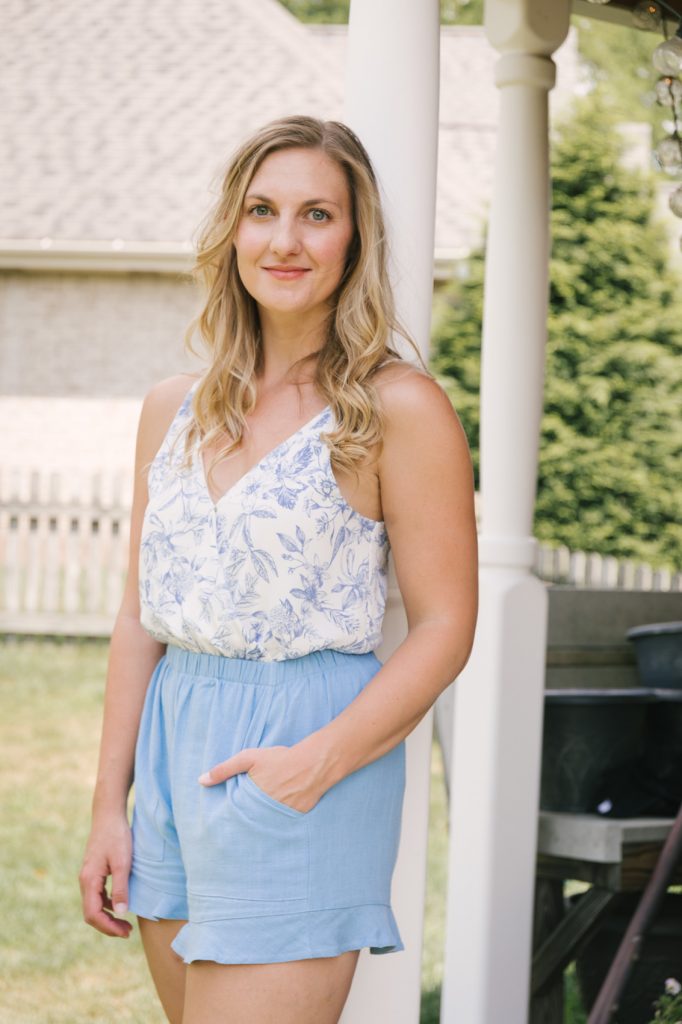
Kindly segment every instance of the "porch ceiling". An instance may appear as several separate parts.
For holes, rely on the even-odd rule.
[[[632,11],[640,0],[612,0],[607,4],[591,3],[586,0],[573,0],[572,6],[574,13],[623,24],[633,26]],[[667,6],[671,8],[682,18],[682,0],[666,0]],[[663,8],[664,14],[668,20],[673,20],[673,16]]]

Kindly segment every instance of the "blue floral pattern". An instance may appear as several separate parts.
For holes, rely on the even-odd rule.
[[[333,423],[330,405],[252,467],[216,504],[210,495],[197,442],[189,468],[181,467],[184,446],[181,434],[192,420],[191,400],[196,384],[189,389],[149,470],[149,499],[143,522],[139,564],[141,623],[157,640],[194,651],[275,662],[327,648],[353,653],[370,653],[380,642],[386,600],[389,541],[385,524],[359,514],[342,496],[332,470],[329,450],[319,433]]]

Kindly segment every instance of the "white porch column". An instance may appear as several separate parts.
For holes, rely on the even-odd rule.
[[[439,60],[439,0],[352,0],[349,19],[345,119],[366,146],[381,184],[393,259],[392,274],[399,315],[425,356],[429,341],[433,276],[434,233],[438,124]],[[341,1024],[418,1024],[419,1014],[432,716],[430,712],[407,740],[407,784],[400,851],[393,886],[394,910],[406,950],[388,955],[371,955],[363,949]],[[384,624],[384,641],[378,654],[385,661],[407,633],[404,612],[391,563],[388,604]],[[410,359],[410,348],[401,349]]]
[[[548,93],[555,83],[555,66],[550,57],[568,33],[571,0],[486,0],[485,29],[492,44],[500,53],[495,78],[501,94],[494,189],[488,229],[482,357],[481,458],[480,613],[471,661],[455,685],[454,743],[450,810],[451,832],[445,972],[441,1024],[523,1024],[527,1020],[544,679],[547,602],[545,586],[531,574],[535,544],[532,535],[540,419],[542,410],[548,288],[549,232]]]

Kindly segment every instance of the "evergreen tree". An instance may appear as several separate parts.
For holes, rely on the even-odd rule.
[[[311,23],[334,24],[343,24],[348,22],[350,0],[279,0],[283,5],[301,21]]]
[[[350,0],[279,0],[286,8],[303,22],[332,24],[348,22]],[[482,24],[483,0],[440,0],[441,24]]]
[[[546,541],[678,568],[682,563],[682,487],[679,476],[682,447],[682,307],[677,276],[667,266],[668,241],[662,226],[652,221],[653,187],[649,177],[620,166],[618,137],[608,112],[591,96],[578,105],[553,146],[553,190],[550,312],[535,535]],[[469,276],[448,286],[436,302],[432,351],[432,368],[442,377],[469,437],[478,470],[478,392],[482,300],[483,252],[471,258]]]

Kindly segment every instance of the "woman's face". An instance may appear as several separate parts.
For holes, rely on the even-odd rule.
[[[258,168],[249,185],[234,241],[238,269],[243,285],[262,310],[277,315],[326,314],[330,306],[329,300],[340,282],[354,228],[349,190],[344,170],[320,149],[296,148],[278,151],[269,155]]]

